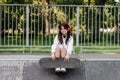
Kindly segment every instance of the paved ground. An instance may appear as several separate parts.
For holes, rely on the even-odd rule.
[[[81,60],[120,60],[120,54],[76,54],[74,55],[73,53],[73,56],[77,57]],[[33,60],[38,60],[43,57],[50,57],[50,54],[42,54],[38,55],[0,55],[0,60],[2,60],[7,59],[5,60],[9,59],[13,60],[11,59],[18,59],[22,60],[23,59],[27,60],[28,58],[28,60],[32,59],[30,60],[35,59]]]
[[[66,73],[55,73],[54,69],[45,69],[39,64],[39,60],[43,57],[50,57],[50,54],[46,54],[42,55],[43,54],[39,55],[0,55],[0,80],[119,80],[120,78],[120,55],[116,54],[81,54],[71,56],[73,57],[77,57],[81,60],[79,68],[70,70],[68,69]]]

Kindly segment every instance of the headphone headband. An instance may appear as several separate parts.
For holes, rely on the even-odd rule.
[[[63,24],[67,24],[68,26],[67,31],[70,32],[71,28],[70,30],[70,25],[67,23],[61,23]],[[58,30],[61,31],[61,29]]]

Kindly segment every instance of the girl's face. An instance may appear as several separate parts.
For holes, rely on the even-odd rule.
[[[67,29],[65,29],[62,25],[61,29],[61,33],[64,35],[67,35]]]

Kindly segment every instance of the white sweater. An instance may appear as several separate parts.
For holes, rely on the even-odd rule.
[[[63,41],[63,45],[62,43],[61,45],[58,39],[58,35],[56,35],[54,39],[54,41],[51,48],[51,53],[53,54],[54,53],[57,46],[62,47],[62,46],[66,48],[67,52],[67,54],[71,55],[73,51],[73,37],[71,35],[70,37],[67,44],[65,43],[66,39],[67,38],[62,37]]]

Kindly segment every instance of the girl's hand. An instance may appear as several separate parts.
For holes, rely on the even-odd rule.
[[[69,55],[70,54],[66,54],[64,61],[69,61],[69,57],[70,59]]]
[[[54,62],[56,58],[54,52],[51,56],[51,57]]]

